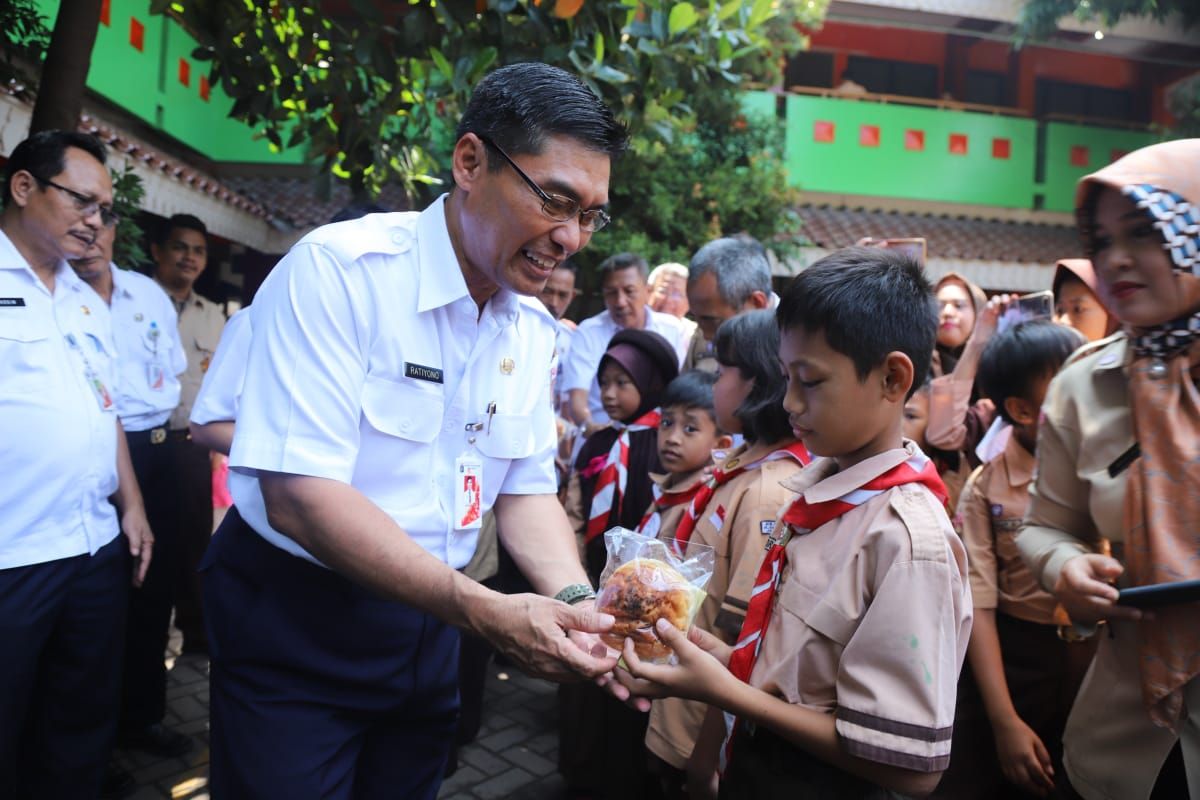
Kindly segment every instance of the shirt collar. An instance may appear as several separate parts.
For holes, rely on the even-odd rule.
[[[133,292],[130,287],[131,282],[125,272],[114,263],[110,262],[109,266],[112,277],[112,281],[114,290],[114,296],[119,292],[127,297],[133,297]]]
[[[690,490],[704,479],[706,471],[702,468],[685,474],[671,473],[650,473],[650,478],[665,493],[677,493]]]
[[[783,487],[798,494],[802,494],[807,502],[811,504],[826,502],[840,497],[861,487],[866,483],[908,460],[919,449],[911,440],[905,439],[902,447],[886,451],[864,460],[840,472],[834,459],[825,457],[816,458],[807,466],[790,478],[780,483]]]
[[[36,277],[36,274],[12,241],[3,230],[0,230],[0,269],[26,270]],[[65,260],[60,259],[56,267],[55,276],[56,282],[65,272],[74,275],[73,271]]]
[[[1014,432],[1010,437],[1001,455],[1010,487],[1018,488],[1029,484],[1032,480],[1036,462],[1034,455],[1018,442]]]

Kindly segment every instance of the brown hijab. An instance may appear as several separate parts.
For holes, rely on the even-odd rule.
[[[1105,305],[1100,296],[1098,288],[1098,279],[1091,261],[1083,258],[1060,259],[1056,263],[1056,267],[1052,283],[1052,291],[1055,301],[1058,302],[1060,289],[1064,281],[1071,277],[1076,278],[1086,286],[1106,315],[1105,336],[1110,336],[1120,328],[1120,322]]]
[[[973,303],[976,321],[987,305],[987,296],[981,288],[960,274],[953,272],[949,272],[939,279],[933,290],[935,296],[942,286],[948,283],[956,283],[965,288]],[[965,343],[953,348],[939,344],[935,345],[934,371],[936,375],[948,374],[953,371],[965,347]]]
[[[1194,308],[1182,317],[1151,329],[1127,327],[1133,351],[1128,369],[1133,427],[1142,454],[1130,468],[1124,508],[1125,550],[1130,583],[1138,585],[1200,579],[1200,392],[1191,372],[1200,362],[1200,308]],[[1120,191],[1155,221],[1179,281],[1200,280],[1200,138],[1165,143],[1138,150],[1080,181],[1075,198],[1085,247],[1089,246],[1092,211],[1100,187]],[[1183,709],[1182,688],[1200,673],[1200,602],[1156,610],[1154,620],[1140,622],[1139,662],[1144,703],[1153,722],[1177,730]]]

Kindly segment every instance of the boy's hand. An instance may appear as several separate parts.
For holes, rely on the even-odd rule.
[[[672,696],[710,702],[720,694],[719,687],[727,681],[736,681],[726,668],[732,648],[714,635],[693,626],[686,635],[675,628],[667,620],[659,620],[656,626],[656,634],[662,642],[672,648],[679,663],[675,665],[663,665],[647,663],[639,659],[632,641],[626,640],[623,651],[625,668],[619,666],[613,671],[617,679],[632,695],[640,697],[663,697]]]
[[[1044,797],[1054,790],[1054,772],[1051,759],[1043,743],[1034,731],[1023,721],[1014,715],[1007,723],[997,726],[994,731],[998,758],[1003,774],[1008,781],[1039,797]]]
[[[1063,565],[1054,587],[1054,593],[1073,622],[1084,624],[1094,624],[1107,619],[1141,620],[1144,614],[1135,608],[1116,605],[1118,591],[1111,583],[1123,573],[1124,568],[1117,559],[1097,554],[1083,554],[1070,559]]]

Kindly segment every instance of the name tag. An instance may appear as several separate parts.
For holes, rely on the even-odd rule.
[[[15,298],[0,298],[0,307],[24,307],[26,304],[24,298],[17,297]]]
[[[441,384],[443,383],[443,369],[425,366],[408,362],[405,362],[405,377]]]
[[[481,527],[482,517],[482,496],[483,464],[479,458],[465,453],[455,460],[455,516],[457,529],[477,529]]]

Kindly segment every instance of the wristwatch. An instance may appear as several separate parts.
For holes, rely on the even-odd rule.
[[[590,585],[582,583],[577,583],[566,586],[555,595],[552,599],[572,605],[588,599],[594,599],[596,596],[595,592]]]

